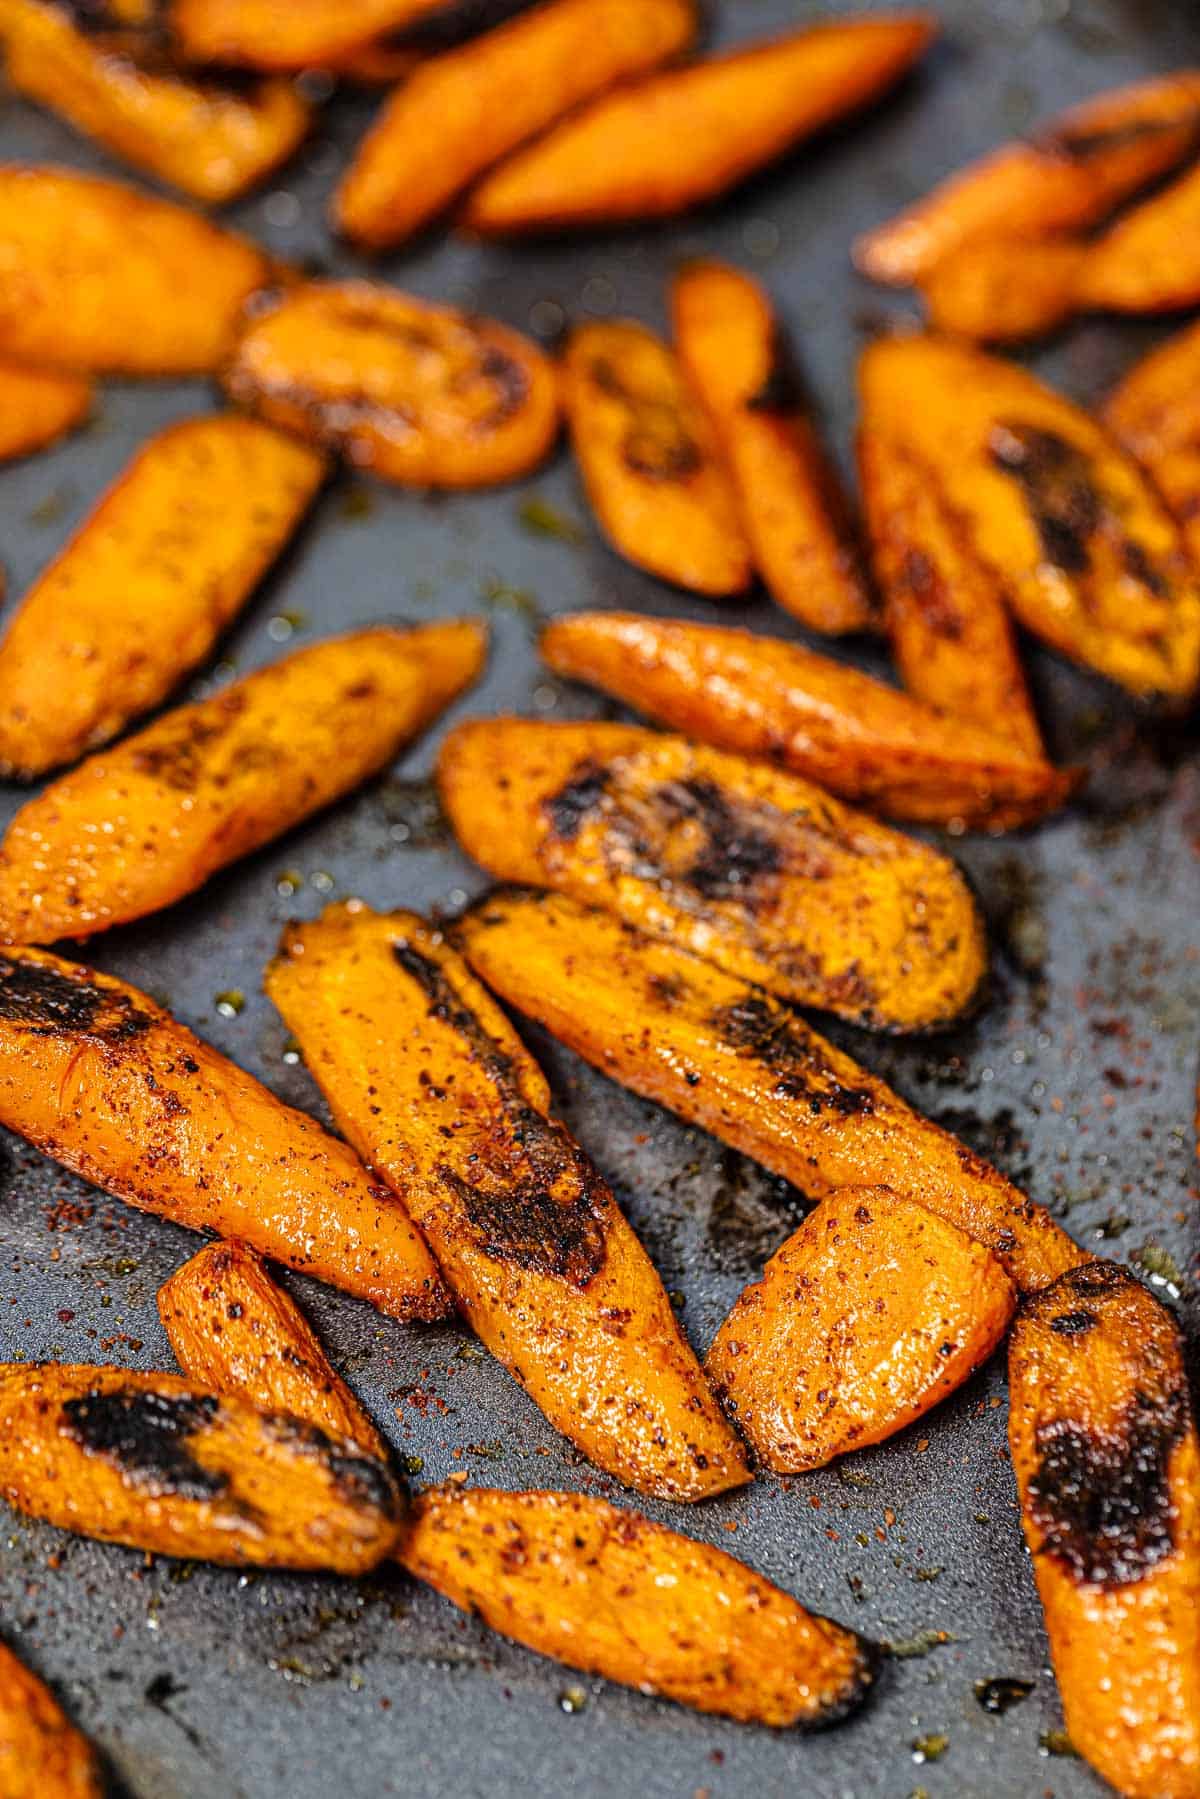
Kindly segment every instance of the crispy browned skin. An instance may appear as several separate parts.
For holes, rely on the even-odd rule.
[[[864,406],[878,429],[927,463],[950,505],[961,514],[973,552],[1002,579],[1008,601],[1023,624],[1066,655],[1099,671],[1140,697],[1187,705],[1200,679],[1200,586],[1176,525],[1140,468],[1092,417],[1014,364],[948,339],[920,335],[877,339],[863,355],[860,377]]]
[[[841,1454],[885,1440],[945,1399],[989,1357],[1002,1338],[1015,1308],[1015,1288],[991,1251],[916,1202],[881,1188],[861,1187],[840,1190],[817,1207],[768,1262],[761,1278],[743,1291],[717,1334],[705,1364],[710,1377],[761,1464],[782,1473],[821,1467]]]
[[[271,277],[271,268],[263,251],[188,210],[113,181],[65,169],[10,164],[0,167],[0,355],[56,368],[137,375],[166,375],[208,372],[222,362],[246,300]]]
[[[573,332],[563,359],[563,399],[573,447],[594,512],[611,544],[628,560],[679,586],[720,596],[744,590],[752,576],[750,552],[731,475],[722,458],[712,425],[689,386],[677,359],[661,338],[634,321],[592,323]]]
[[[896,1031],[935,1029],[962,1013],[977,996],[987,968],[983,926],[963,877],[948,858],[843,805],[806,781],[761,764],[631,726],[599,723],[557,724],[502,718],[460,725],[444,742],[437,767],[441,798],[464,849],[500,879],[556,889],[608,907],[626,920],[796,1002],[826,1008],[869,1028]]]
[[[473,229],[491,235],[671,215],[716,197],[826,125],[877,98],[909,69],[930,43],[936,28],[929,13],[909,13],[822,25],[655,75],[592,103],[486,177],[468,198],[464,218]]]
[[[676,946],[647,936],[599,909],[584,907],[560,894],[500,891],[479,902],[455,927],[455,938],[475,969],[503,1000],[531,1016],[604,1073],[748,1154],[816,1200],[845,1187],[884,1186],[919,1202],[993,1251],[1023,1290],[1041,1287],[1084,1257],[1048,1214],[956,1138],[909,1107],[893,1090],[811,1029],[792,1008]]]
[[[1088,249],[1079,284],[1079,303],[1084,306],[1133,313],[1165,312],[1194,305],[1200,297],[1200,168],[1193,167],[1164,191],[1122,216]]]
[[[0,358],[0,462],[14,460],[46,448],[82,423],[87,417],[92,403],[92,386],[83,376],[30,368]]]
[[[486,631],[474,620],[406,630],[380,627],[323,642],[228,686],[210,699],[176,709],[114,748],[96,754],[29,801],[13,819],[0,847],[0,943],[29,943],[83,937],[159,910],[199,888],[217,871],[280,835],[377,773],[460,692],[478,676],[486,651]]]
[[[286,291],[268,306],[259,308],[240,339],[223,378],[232,398],[278,424],[333,448],[385,480],[425,488],[471,488],[510,481],[536,468],[550,451],[558,431],[558,383],[551,363],[529,339],[488,318],[465,314],[370,282],[310,283]]]
[[[333,1437],[351,1441],[364,1453],[380,1457],[387,1455],[381,1439],[362,1407],[328,1360],[322,1345],[298,1306],[269,1274],[260,1257],[243,1243],[228,1241],[207,1246],[178,1269],[158,1290],[159,1314],[179,1365],[187,1375],[215,1392],[241,1394],[257,1406],[306,1420]]]
[[[360,147],[339,188],[333,210],[334,226],[358,243],[376,249],[404,240],[437,216],[478,176],[586,100],[682,51],[696,32],[693,0],[550,0],[472,42],[425,62],[387,104]]]
[[[171,1375],[101,1367],[46,1364],[0,1367],[0,1495],[16,1510],[86,1536],[158,1553],[234,1565],[327,1570],[352,1576],[369,1571],[394,1549],[401,1531],[404,1496],[386,1463],[287,1414],[261,1411],[239,1397],[217,1397],[200,1385]]]
[[[1200,560],[1200,325],[1192,326],[1172,337],[1135,364],[1109,398],[1102,417],[1131,454],[1145,466],[1174,513],[1194,559]]]
[[[776,602],[816,630],[835,633],[866,629],[875,613],[854,544],[845,499],[809,414],[800,380],[768,298],[758,284],[733,267],[713,260],[690,263],[674,282],[670,296],[678,357],[709,413],[736,485],[743,523],[758,570]]]
[[[1044,761],[1042,741],[999,579],[973,554],[963,521],[946,501],[934,471],[921,458],[896,443],[877,425],[869,409],[863,413],[857,442],[863,507],[894,660],[907,691],[926,705],[954,720],[981,727],[1009,741],[1022,760]]]
[[[596,1169],[549,1113],[546,1080],[497,1006],[443,939],[411,913],[380,916],[354,905],[329,909],[316,924],[291,927],[267,976],[267,991],[304,1048],[306,1060],[352,1144],[406,1197],[467,1320],[556,1426],[599,1466],[643,1493],[692,1501],[740,1485],[748,1478],[740,1446],[722,1418],[649,1259]]]
[[[69,1721],[48,1689],[7,1647],[0,1642],[0,1790],[7,1799],[104,1799],[104,1785],[91,1746]]]
[[[321,454],[258,422],[233,414],[193,419],[169,427],[146,443],[68,543],[29,590],[0,641],[0,775],[31,778],[78,757],[115,736],[134,718],[161,702],[209,653],[294,530],[323,478],[326,464]]]
[[[8,80],[17,92],[56,111],[122,159],[205,203],[221,204],[236,198],[265,178],[294,152],[310,128],[311,108],[288,81],[274,80],[235,90],[186,80],[148,44],[139,47],[135,34],[77,28],[70,7],[51,0],[0,0],[0,39],[5,49]]]
[[[798,645],[740,630],[620,613],[584,613],[555,620],[541,636],[541,653],[556,672],[599,687],[671,727],[724,748],[768,760],[894,817],[999,831],[1032,821],[1061,805],[1078,783],[1078,774],[1017,755],[1010,741],[962,720],[950,726],[944,717],[884,683]]]
[[[0,1122],[85,1179],[125,1201],[183,1226],[240,1239],[282,1263],[364,1298],[394,1317],[432,1319],[446,1315],[449,1300],[428,1252],[401,1202],[367,1172],[350,1151],[309,1117],[286,1106],[258,1082],[185,1028],[142,992],[114,978],[42,951],[0,951]]]
[[[1088,247],[1074,237],[1021,238],[991,237],[971,240],[936,262],[920,281],[930,324],[936,330],[984,342],[1014,342],[1046,334],[1065,321],[1081,302]]]
[[[1022,1513],[1072,1745],[1127,1799],[1196,1799],[1200,1792],[1200,1456],[1178,1329],[1172,1317],[1123,1267],[1094,1261],[1065,1275],[1024,1307],[1011,1338],[1009,1433]]]
[[[901,285],[922,279],[938,261],[968,241],[1004,236],[1028,239],[1085,226],[1099,220],[1127,196],[1170,169],[1194,148],[1200,123],[1200,71],[1184,70],[1105,92],[1060,115],[1030,139],[1010,143],[953,176],[907,210],[858,239],[854,253],[857,267],[875,280]]]
[[[340,62],[343,57],[441,10],[446,0],[355,0],[349,5],[340,0],[260,0],[169,0],[169,19],[172,36],[185,56],[197,62],[293,72]]]

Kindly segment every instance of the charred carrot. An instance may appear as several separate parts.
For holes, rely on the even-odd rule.
[[[168,427],[145,445],[31,589],[0,639],[0,775],[38,776],[108,741],[136,717],[161,702],[208,654],[297,526],[324,476],[325,462],[321,454],[260,423],[231,414],[193,419]]]
[[[486,235],[525,232],[670,215],[715,198],[831,122],[870,103],[896,83],[928,46],[936,29],[929,13],[910,13],[827,24],[697,62],[632,84],[592,103],[486,177],[468,199],[463,216],[470,227]]]
[[[545,1079],[498,1008],[441,936],[410,913],[380,916],[355,905],[330,908],[317,923],[290,928],[267,978],[267,991],[305,1050],[306,1060],[351,1141],[406,1199],[468,1321],[555,1425],[601,1467],[640,1492],[690,1501],[740,1485],[748,1478],[740,1448],[719,1413],[652,1265],[595,1167],[550,1114]]]
[[[693,0],[551,0],[420,67],[384,108],[340,185],[334,206],[334,224],[357,243],[378,249],[406,239],[438,215],[482,173],[579,104],[680,52],[694,36],[696,24]]]
[[[687,374],[708,411],[735,482],[742,519],[757,568],[776,602],[814,629],[835,633],[866,629],[874,620],[874,610],[855,548],[845,498],[817,434],[790,351],[764,291],[746,275],[724,263],[695,262],[676,278],[671,292],[676,348]]]
[[[103,1799],[105,1788],[97,1762],[89,1743],[69,1721],[47,1687],[0,1642],[0,1789],[8,1799]]]
[[[664,579],[695,591],[723,595],[741,591],[751,579],[750,554],[731,477],[720,455],[712,426],[689,388],[676,357],[656,335],[632,320],[588,325],[572,333],[563,363],[563,398],[573,446],[594,511],[612,545],[629,560]]]
[[[84,422],[92,406],[92,387],[85,377],[31,368],[0,359],[0,462],[12,461],[46,448]]]
[[[13,819],[0,846],[0,944],[79,938],[145,916],[193,892],[217,871],[278,836],[377,773],[478,674],[485,655],[485,634],[478,622],[464,621],[405,630],[380,627],[321,643],[230,685],[212,698],[173,711],[115,748],[98,753],[31,799]]]

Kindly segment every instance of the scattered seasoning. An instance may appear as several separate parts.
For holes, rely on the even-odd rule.
[[[939,1647],[958,1642],[958,1638],[944,1629],[925,1628],[914,1633],[910,1637],[886,1641],[883,1646],[887,1654],[896,1659],[912,1659],[923,1658]]]
[[[289,1036],[285,1041],[282,1053],[282,1061],[289,1066],[298,1066],[303,1060],[301,1045],[295,1038]]]
[[[76,490],[68,484],[53,490],[31,508],[27,516],[29,523],[36,526],[49,526],[58,522],[65,514],[76,498]]]
[[[995,1677],[990,1679],[976,1681],[974,1685],[975,1698],[986,1713],[997,1715],[1002,1715],[1025,1700],[1034,1691],[1035,1681],[1017,1677]]]
[[[275,891],[281,897],[292,897],[297,893],[303,884],[304,877],[300,871],[293,869],[283,871],[275,877]]]
[[[285,611],[272,616],[268,621],[267,633],[272,642],[285,642],[308,623],[307,615],[299,611]]]
[[[935,1762],[945,1754],[950,1744],[949,1735],[942,1733],[932,1733],[920,1737],[914,1740],[912,1746],[912,1760],[919,1764]]]
[[[562,511],[545,499],[537,495],[528,497],[519,508],[518,515],[521,526],[532,534],[565,542],[576,546],[585,540],[586,532],[580,522]]]
[[[325,870],[316,870],[309,877],[309,884],[317,892],[324,894],[332,892],[335,885],[334,875]]]
[[[543,622],[542,614],[536,597],[527,590],[513,587],[497,578],[487,578],[481,587],[481,600],[490,609],[506,609],[517,613],[533,631],[539,631]]]
[[[914,1577],[917,1581],[928,1582],[936,1581],[944,1571],[943,1566],[919,1567],[915,1570]]]
[[[1113,1213],[1106,1219],[1096,1226],[1093,1233],[1096,1237],[1105,1240],[1112,1240],[1123,1234],[1129,1227],[1132,1221],[1128,1215]]]
[[[395,1458],[400,1469],[405,1474],[415,1476],[423,1471],[425,1465],[423,1456],[416,1454],[399,1453]]]
[[[1185,1277],[1171,1253],[1153,1240],[1132,1251],[1131,1258],[1148,1276],[1152,1284],[1166,1287],[1173,1297],[1180,1297]]]
[[[562,1690],[558,1697],[558,1703],[561,1710],[569,1714],[577,1714],[585,1711],[588,1701],[588,1696],[584,1689],[576,1684]]]
[[[243,1012],[247,998],[241,989],[229,989],[216,994],[214,1002],[217,1013],[222,1017],[227,1019],[237,1017]]]
[[[1039,1748],[1042,1755],[1067,1757],[1079,1759],[1079,1753],[1071,1741],[1065,1729],[1056,1729],[1045,1730],[1039,1734]]]

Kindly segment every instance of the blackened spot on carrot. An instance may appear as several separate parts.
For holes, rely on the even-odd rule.
[[[1060,1314],[1051,1320],[1049,1328],[1058,1335],[1067,1336],[1081,1335],[1094,1328],[1099,1321],[1094,1313],[1082,1309]]]
[[[807,388],[792,346],[782,326],[776,324],[773,332],[770,357],[767,372],[759,387],[746,402],[748,410],[785,417],[805,413],[808,409],[809,398]]]
[[[738,896],[746,889],[781,870],[782,858],[779,841],[767,831],[761,811],[736,804],[712,780],[694,778],[661,786],[654,797],[670,825],[693,820],[703,833],[706,845],[685,868],[675,874],[706,899],[725,899]]]
[[[579,766],[565,786],[542,803],[555,836],[562,842],[573,841],[588,818],[596,813],[606,793],[610,779],[609,771],[591,761]]]
[[[1105,517],[1106,505],[1097,487],[1090,459],[1072,443],[1056,433],[1020,422],[997,422],[988,441],[992,465],[1018,480],[1038,531],[1043,550],[1053,564],[1068,573],[1085,574],[1092,564],[1089,542]]]
[[[0,1019],[38,1035],[79,1035],[114,1043],[127,1041],[150,1029],[153,1019],[135,1004],[131,994],[95,983],[86,969],[71,972],[47,962],[10,957],[0,951]]]
[[[87,1452],[112,1464],[131,1484],[158,1497],[172,1496],[197,1502],[217,1498],[229,1488],[228,1476],[201,1466],[189,1451],[189,1439],[211,1426],[219,1413],[219,1402],[214,1396],[183,1393],[165,1394],[133,1387],[109,1392],[94,1391],[62,1405],[62,1433]]]
[[[296,1454],[315,1459],[326,1469],[336,1492],[350,1506],[375,1512],[389,1520],[401,1517],[407,1497],[404,1485],[380,1457],[354,1453],[315,1424],[277,1412],[263,1418],[264,1427],[274,1439]]]
[[[1200,124],[1200,108],[1185,119],[1164,117],[1132,119],[1116,125],[1101,127],[1066,128],[1035,136],[1032,141],[1037,147],[1084,162],[1091,158],[1136,142],[1177,132],[1181,125],[1188,125],[1194,132]]]
[[[182,715],[182,727],[160,728],[147,734],[141,745],[132,751],[132,762],[136,770],[178,792],[190,792],[196,789],[205,773],[211,770],[210,750],[227,732],[245,706],[245,696],[233,691],[219,697],[215,703]]]
[[[639,393],[630,388],[607,357],[596,357],[590,365],[591,378],[600,391],[622,402],[628,415],[628,425],[620,448],[627,468],[651,481],[684,481],[703,467],[704,455],[687,424],[680,405],[663,393]]]
[[[902,593],[908,597],[931,632],[949,641],[959,641],[963,634],[964,622],[951,589],[931,557],[920,549],[909,547],[903,556],[899,573]]]
[[[850,1117],[871,1115],[876,1101],[870,1089],[845,1085],[837,1076],[814,1033],[799,1019],[761,995],[748,992],[746,997],[717,1009],[708,1021],[722,1041],[741,1054],[751,1057],[775,1076],[773,1092],[781,1097],[804,1101],[815,1116],[827,1111]]]

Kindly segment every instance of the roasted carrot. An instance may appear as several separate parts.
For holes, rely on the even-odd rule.
[[[173,711],[116,747],[93,756],[28,802],[13,819],[0,846],[0,943],[48,942],[86,936],[159,910],[194,891],[219,870],[285,832],[378,772],[480,672],[487,640],[477,621],[403,629],[380,627],[321,643],[232,684],[211,698]]]
[[[557,380],[550,362],[530,340],[490,319],[469,315],[375,284],[358,281],[297,286],[255,312],[224,375],[233,399],[300,435],[337,448],[355,464],[400,485],[442,488],[486,486],[515,479],[535,468],[549,452],[558,430]]]
[[[290,536],[324,477],[325,463],[321,454],[258,422],[231,414],[192,419],[169,427],[145,444],[65,547],[30,589],[0,640],[0,774],[32,778],[79,756],[116,736],[130,721],[159,703],[206,657]]]
[[[444,742],[438,765],[439,791],[451,822],[467,852],[501,879],[548,887],[607,906],[622,918],[796,1002],[823,1007],[875,1030],[906,1031],[937,1028],[963,1012],[977,996],[987,966],[983,929],[969,890],[950,859],[841,804],[798,777],[678,739],[623,725],[494,719],[459,726]]]
[[[74,374],[32,369],[0,358],[0,463],[29,455],[47,447],[82,423],[87,417],[92,405],[92,388],[86,378]]]
[[[1126,1799],[1194,1799],[1200,1792],[1200,1452],[1184,1367],[1182,1339],[1173,1318],[1123,1267],[1093,1261],[1066,1274],[1024,1306],[1011,1338],[1009,1435],[1022,1512],[1071,1743]]]
[[[1044,761],[1043,745],[999,578],[973,554],[962,520],[947,502],[931,467],[878,428],[868,407],[859,426],[858,455],[864,512],[894,660],[907,690],[919,701],[954,720],[981,727],[1010,742],[1020,759]]]
[[[163,1554],[233,1565],[327,1570],[350,1575],[366,1573],[391,1552],[400,1534],[404,1495],[385,1462],[286,1414],[261,1411],[238,1397],[218,1397],[203,1387],[172,1375],[52,1363],[32,1366],[0,1366],[0,1495],[16,1510],[79,1534]]]
[[[141,53],[135,34],[89,29],[76,24],[71,7],[56,0],[0,0],[0,38],[5,50],[9,82],[18,93],[53,110],[122,159],[205,203],[220,204],[237,198],[287,160],[307,135],[312,109],[288,81],[272,80],[234,89],[186,80],[148,41]]]
[[[814,629],[835,633],[865,629],[873,622],[874,610],[854,544],[845,498],[816,432],[788,346],[765,293],[752,279],[727,264],[706,261],[691,263],[674,281],[671,298],[676,347],[684,368],[709,413],[736,486],[741,515],[756,566],[776,602]]]
[[[446,0],[356,0],[349,6],[342,0],[290,0],[282,7],[277,0],[169,0],[170,33],[184,56],[196,62],[284,71],[297,71],[335,64],[343,57],[443,10]]]
[[[1031,239],[1096,223],[1131,193],[1167,172],[1194,149],[1200,129],[1200,71],[1186,69],[1100,94],[1064,113],[1030,138],[1009,144],[953,176],[907,210],[858,239],[854,254],[858,269],[878,281],[901,285],[922,280],[938,261],[967,242],[996,237]]]
[[[428,1252],[402,1204],[366,1172],[350,1151],[307,1116],[290,1108],[139,991],[115,978],[36,950],[0,951],[0,1121],[70,1170],[126,1202],[188,1228],[241,1239],[272,1258],[365,1299],[397,1318],[435,1319],[449,1310],[447,1296]]]
[[[883,1188],[855,1187],[838,1191],[815,1209],[767,1263],[762,1277],[744,1290],[720,1328],[707,1359],[706,1370],[762,1465],[786,1473],[818,1468],[846,1452],[885,1440],[950,1395],[988,1358],[1001,1340],[1015,1308],[1015,1289],[992,1252],[918,1203]]]
[[[267,991],[304,1049],[307,1062],[350,1141],[406,1197],[468,1322],[560,1430],[600,1467],[643,1493],[692,1501],[740,1485],[748,1478],[740,1448],[719,1413],[652,1265],[597,1170],[550,1114],[546,1080],[499,1009],[440,935],[410,913],[380,916],[354,904],[329,909],[318,923],[291,927],[267,978]]]
[[[1193,167],[1166,189],[1120,217],[1096,242],[1089,246],[1081,272],[1078,297],[1080,306],[1126,313],[1157,313],[1193,306],[1200,297],[1200,168]]]
[[[383,109],[342,181],[333,206],[334,225],[356,243],[377,249],[403,241],[444,211],[479,175],[581,103],[677,53],[691,41],[696,27],[694,0],[549,0],[544,4],[465,45],[425,62]]]
[[[455,926],[454,937],[478,975],[507,1003],[528,1014],[607,1075],[751,1156],[813,1199],[825,1199],[842,1187],[886,1186],[922,1205],[993,1251],[1022,1290],[1039,1289],[1084,1256],[1042,1208],[956,1138],[909,1107],[893,1090],[810,1028],[795,1011],[760,989],[679,948],[559,894],[500,891],[479,902]]]
[[[581,613],[553,621],[541,638],[541,653],[556,672],[601,688],[673,728],[727,749],[766,759],[892,816],[998,831],[1031,821],[1063,804],[1079,777],[1016,753],[1011,740],[969,722],[948,720],[888,685],[795,644],[738,630],[620,613]]]
[[[864,354],[860,375],[864,407],[881,432],[920,457],[963,520],[972,552],[1003,580],[1008,601],[1023,624],[1066,655],[1103,673],[1138,696],[1187,704],[1200,681],[1200,586],[1179,532],[1150,481],[1095,420],[1020,367],[950,340],[917,336],[877,339]]]
[[[0,1642],[0,1790],[7,1799],[103,1799],[105,1788],[91,1745],[70,1722],[46,1686],[4,1644]]]
[[[870,103],[900,79],[927,47],[936,30],[930,14],[918,13],[842,20],[743,48],[647,78],[596,101],[503,164],[470,194],[463,214],[469,227],[486,234],[524,232],[675,214],[718,196],[835,120]]]
[[[365,1455],[386,1456],[382,1440],[361,1406],[327,1358],[322,1345],[298,1306],[269,1274],[258,1254],[240,1242],[221,1242],[200,1250],[160,1287],[157,1298],[159,1314],[177,1360],[186,1375],[215,1392],[239,1394],[264,1410],[286,1413],[316,1425],[329,1436],[353,1442]]]
[[[271,278],[271,266],[263,251],[188,210],[118,183],[63,168],[10,165],[0,168],[0,355],[49,367],[144,376],[201,373],[214,369],[226,354],[245,301]]]
[[[831,1723],[858,1704],[873,1681],[874,1651],[853,1633],[806,1613],[796,1602],[735,1560],[587,1495],[446,1488],[423,1493],[410,1514],[395,1556],[410,1573],[510,1638],[569,1665],[702,1710],[778,1727]],[[160,1310],[180,1363],[194,1379],[274,1409],[280,1405],[326,1431],[347,1435],[368,1451],[377,1440],[373,1428],[351,1396],[332,1398],[341,1384],[303,1317],[258,1266],[226,1261],[227,1245],[195,1257],[159,1293]],[[229,1320],[227,1301],[242,1309]]]
[[[1194,559],[1200,562],[1200,325],[1195,325],[1173,336],[1133,366],[1110,397],[1102,415],[1109,428],[1147,470],[1171,508]]]
[[[1051,332],[1080,306],[1089,251],[1082,239],[1063,236],[1040,238],[1003,237],[971,239],[936,262],[920,281],[930,324],[936,330],[983,342],[1012,343]]]
[[[632,321],[593,323],[572,333],[563,362],[563,398],[573,446],[593,509],[609,541],[627,559],[676,585],[722,596],[745,589],[751,576],[750,553],[731,476],[719,452],[715,434],[669,347],[648,329]]]

